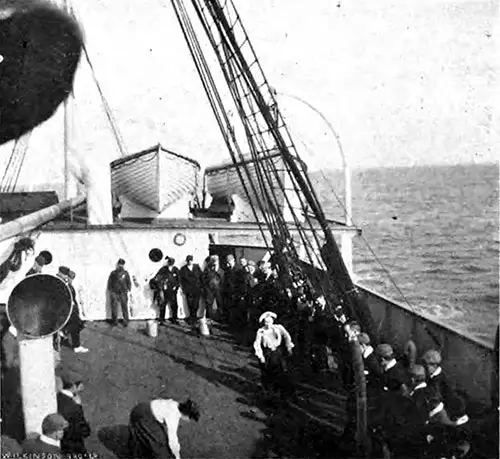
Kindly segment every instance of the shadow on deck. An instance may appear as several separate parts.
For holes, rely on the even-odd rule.
[[[88,354],[75,354],[64,348],[62,352],[62,367],[79,373],[85,381],[85,390],[82,398],[86,415],[94,431],[87,442],[88,450],[104,458],[127,458],[127,425],[130,411],[138,403],[157,398],[174,398],[179,400],[188,396],[198,401],[202,409],[202,417],[198,423],[181,424],[179,435],[182,457],[201,458],[335,457],[336,444],[345,422],[345,396],[335,376],[329,373],[312,380],[302,374],[294,375],[300,395],[299,402],[280,406],[264,402],[260,396],[260,375],[257,363],[249,348],[239,344],[225,329],[213,328],[211,337],[203,338],[183,327],[171,325],[161,327],[157,338],[147,337],[144,331],[144,323],[134,322],[127,328],[118,327],[112,328],[104,323],[88,323],[82,334],[83,344],[91,350]]]

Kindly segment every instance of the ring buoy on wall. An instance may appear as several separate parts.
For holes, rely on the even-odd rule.
[[[185,244],[186,242],[186,238],[185,234],[181,233],[176,233],[173,239],[174,244],[178,245],[176,246],[181,246]]]

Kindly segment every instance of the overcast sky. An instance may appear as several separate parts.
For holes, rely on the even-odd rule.
[[[493,124],[498,115],[492,106],[499,94],[494,89],[497,68],[494,25],[498,20],[498,2],[485,0],[341,0],[338,7],[336,0],[235,0],[236,4],[269,81],[281,94],[279,103],[299,148],[312,168],[339,166],[340,160],[335,140],[327,125],[317,113],[290,96],[306,100],[326,117],[339,135],[343,148],[354,167],[408,166],[434,163],[448,164],[497,161]],[[195,158],[206,164],[228,158],[169,0],[74,0],[75,5],[84,26],[88,48],[98,77],[131,153],[160,142],[166,147]],[[92,161],[109,161],[119,156],[87,67],[82,65],[76,84],[76,126],[75,143],[80,154]],[[62,122],[60,114],[37,130],[33,137],[20,181],[60,180],[62,168]],[[8,148],[4,147],[1,159],[5,162]]]

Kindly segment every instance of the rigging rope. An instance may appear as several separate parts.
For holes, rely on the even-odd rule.
[[[98,91],[108,120],[111,128],[113,132],[119,150],[122,156],[127,156],[128,154],[123,138],[120,132],[116,121],[113,115],[112,110],[104,94],[99,81],[97,78],[96,73],[88,52],[86,45],[84,43],[83,49],[87,62],[91,70],[93,80],[96,86]]]
[[[83,47],[83,51],[91,72],[93,80],[99,93],[105,112],[107,118],[110,125],[119,150],[122,156],[127,156],[128,152],[122,135],[119,130],[118,125],[113,115],[113,112],[103,92],[94,67],[90,58],[90,55],[84,42]],[[78,16],[77,12],[72,2],[69,6],[69,12],[74,19],[79,23],[83,23]]]
[[[244,158],[238,144],[224,105],[216,87],[213,77],[202,52],[191,22],[183,4],[182,0],[171,0],[173,7],[192,56],[199,75],[227,147],[234,163],[238,163],[237,154],[242,162]],[[237,168],[237,173],[247,196],[250,196],[246,182],[243,178],[241,170]],[[245,169],[250,186],[260,205],[259,197],[255,190],[255,186],[247,169]],[[259,221],[256,209],[250,199],[250,205],[256,221]],[[268,246],[266,235],[261,227],[259,226],[264,241]],[[268,222],[267,216],[263,215],[267,224]]]
[[[382,262],[372,247],[361,232],[360,236],[375,260],[380,266],[385,274],[388,278],[395,289],[410,309],[415,313],[417,312],[415,307],[403,292],[392,275],[387,267]],[[345,205],[329,180],[328,181],[322,168],[320,171],[324,180],[328,185],[332,194],[333,194],[345,214],[347,211]],[[424,324],[424,328],[431,337],[440,348],[442,344],[432,331]],[[307,151],[312,154],[311,150],[301,138],[295,132],[294,135],[299,140]],[[358,227],[358,226],[351,215],[353,226]]]
[[[249,71],[249,67],[244,68],[245,64],[244,58],[240,57],[239,63],[242,67],[239,68],[239,74],[235,77],[226,77],[231,90],[235,87],[235,82],[245,76],[245,82],[249,90],[248,92],[242,91],[242,94],[238,94],[233,91],[233,99],[236,104],[246,131],[251,150],[256,162],[260,159],[254,151],[259,151],[253,144],[255,138],[260,146],[260,151],[268,152],[279,147],[267,147],[263,134],[268,134],[271,141],[276,141],[275,131],[280,128],[284,129],[286,136],[289,140],[285,147],[281,152],[283,156],[287,154],[294,158],[298,158],[291,139],[278,110],[275,110],[275,120],[269,126],[269,120],[264,120],[267,127],[265,131],[254,131],[248,119],[253,118],[256,123],[256,115],[260,114],[263,118],[267,105],[261,107],[253,108],[248,96],[252,95],[259,106],[258,100],[260,96],[259,91],[260,86],[256,90],[247,78],[247,74]],[[227,32],[227,38],[224,34],[219,23],[214,20],[214,24],[217,24],[222,43],[225,45],[225,50],[226,60],[221,58],[217,45],[213,44],[214,49],[219,57],[219,61],[224,72],[224,66],[228,64],[229,60],[226,49],[230,45],[222,40],[226,38],[234,48],[234,52],[230,57],[234,58],[245,44],[251,47],[247,35],[240,46],[234,43],[234,36]],[[272,193],[273,191],[272,181],[270,178],[270,174],[274,173],[279,183],[279,175],[273,162],[269,161],[259,161],[263,165],[260,174],[264,179],[260,178],[261,181],[265,180],[269,185]],[[290,165],[285,164],[286,171],[292,178],[292,183],[301,203],[302,209],[306,209],[307,205],[303,197],[300,192],[300,187],[290,169]],[[304,215],[308,222],[312,233],[319,250],[322,244],[318,237],[314,227],[309,219],[308,213],[304,211]],[[265,86],[269,90],[268,86],[257,59],[254,55],[254,59],[251,65],[257,64],[261,73],[261,77],[264,81],[261,86]],[[278,221],[278,225],[285,240],[288,240],[288,232],[286,227],[282,223]],[[242,105],[242,100],[246,100],[249,105],[250,116],[246,114]],[[285,198],[293,214],[294,210],[287,198],[285,187],[280,183],[281,191],[285,193]],[[221,22],[227,21],[223,15],[218,16],[219,12],[215,10],[210,13],[215,17],[219,17]],[[299,159],[300,167],[297,168],[303,175],[307,176],[304,165]],[[303,226],[297,221],[296,214],[294,219],[299,232]],[[273,107],[278,108],[270,91],[269,91]],[[239,15],[230,28],[232,31],[239,20]],[[333,279],[332,280],[337,284],[337,288],[342,292],[342,286]],[[291,155],[286,148],[290,148],[294,151],[295,155]],[[310,181],[306,177],[306,181],[311,189]],[[264,193],[266,192],[266,187],[262,186]],[[269,192],[266,200],[270,201]],[[290,246],[292,252],[296,247]],[[314,259],[309,254],[312,263]],[[244,30],[240,22],[238,25]],[[250,129],[252,133],[247,132]],[[235,59],[232,60],[234,65]]]
[[[272,234],[285,236],[281,239],[285,245],[289,243],[288,230],[277,212],[271,210],[277,206],[271,178],[272,174],[277,172],[274,164],[268,160],[264,166],[259,166],[264,157],[258,153],[270,152],[277,149],[283,157],[286,154],[296,159],[297,155],[285,125],[278,111],[275,114],[276,121],[270,124],[268,118],[264,119],[266,129],[263,131],[259,128],[251,133],[249,118],[241,104],[242,99],[248,100],[248,96],[255,98],[258,108],[254,113],[260,114],[265,118],[261,110],[266,110],[266,104],[261,108],[262,101],[256,100],[262,97],[259,92],[261,87],[265,87],[269,92],[269,87],[256,56],[251,65],[257,65],[264,82],[256,89],[254,80],[252,84],[247,80],[249,69],[238,53],[239,49],[230,32],[226,35],[221,23],[227,22],[227,18],[221,17],[219,10],[210,11],[211,22],[204,16],[206,7],[200,6],[200,2],[192,2],[216,54],[222,71],[231,91],[247,136],[257,178],[257,186],[260,190],[260,195],[265,197],[264,202],[258,202],[259,208],[264,210],[263,214],[267,225]],[[235,154],[241,155],[231,124],[227,118],[227,112],[221,102],[217,107],[213,100],[221,100],[215,86],[189,19],[181,0],[176,3],[172,0],[177,16],[192,55],[218,122],[234,163],[236,163]],[[272,149],[265,145],[264,134],[268,135],[270,141],[277,142],[275,132],[278,128],[283,128],[289,141],[281,148],[274,143]],[[235,91],[235,81],[244,76],[248,90],[242,96]],[[319,250],[322,243],[317,236],[316,229],[309,218],[308,212],[303,212]],[[245,161],[242,166],[246,175],[254,196],[260,200]],[[249,193],[238,166],[237,171],[251,205],[252,197]],[[336,290],[343,292],[342,286],[335,277],[327,280],[336,286]],[[232,76],[227,72],[231,70],[230,64],[235,65],[243,65],[236,71],[237,77]],[[214,24],[217,27],[221,42],[215,41],[213,29]],[[300,166],[294,165],[298,172],[307,175],[302,162]],[[238,15],[230,31],[237,25],[244,31]],[[221,43],[224,47],[226,59],[223,58],[219,49]],[[295,191],[301,189],[299,183],[292,179]],[[239,60],[228,59],[228,46],[232,51],[229,57],[237,56]],[[317,198],[311,190],[315,204],[315,208],[319,208]],[[251,47],[247,35],[241,45],[247,44]],[[313,257],[310,250],[306,250],[310,259],[314,265]],[[293,177],[290,167],[287,163],[286,172]],[[288,143],[296,155],[291,155],[288,151]],[[304,198],[298,193],[303,208],[305,205]],[[302,225],[297,223],[297,216],[295,222],[300,234]],[[310,190],[310,183],[307,177],[305,183]],[[314,254],[320,260],[318,250],[314,250]],[[276,107],[276,103],[271,93],[271,101]],[[294,253],[295,247],[290,245],[290,250]],[[212,1],[204,5],[213,6]],[[255,137],[260,148],[255,145]],[[289,205],[293,214],[294,207]],[[281,191],[286,192],[282,184]],[[225,124],[221,123],[224,118]],[[309,249],[306,243],[305,248]],[[323,287],[322,283],[317,284]]]
[[[11,154],[0,184],[0,192],[5,193],[12,193],[15,189],[25,160],[30,138],[33,131],[30,131],[15,140]]]

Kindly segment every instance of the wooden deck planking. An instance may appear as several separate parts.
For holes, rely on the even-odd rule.
[[[188,329],[176,326],[161,327],[157,339],[145,336],[143,323],[132,322],[128,328],[110,327],[103,323],[88,323],[82,334],[83,344],[91,350],[88,354],[75,354],[63,348],[62,359],[64,370],[75,371],[82,375],[86,386],[83,396],[84,409],[94,431],[87,442],[88,449],[104,458],[126,457],[126,427],[130,410],[139,402],[161,397],[180,399],[190,396],[198,401],[202,408],[202,417],[199,423],[182,424],[179,434],[183,457],[210,457],[225,458],[266,457],[269,449],[289,450],[289,457],[302,456],[306,453],[294,446],[294,442],[302,441],[309,449],[308,430],[315,434],[321,429],[333,436],[339,434],[345,421],[345,396],[337,394],[335,378],[328,377],[328,383],[318,382],[319,386],[309,380],[303,385],[299,382],[298,387],[303,396],[297,403],[288,405],[286,411],[266,408],[259,399],[260,381],[259,370],[249,348],[239,345],[229,333],[214,328],[211,338],[198,337]]]

